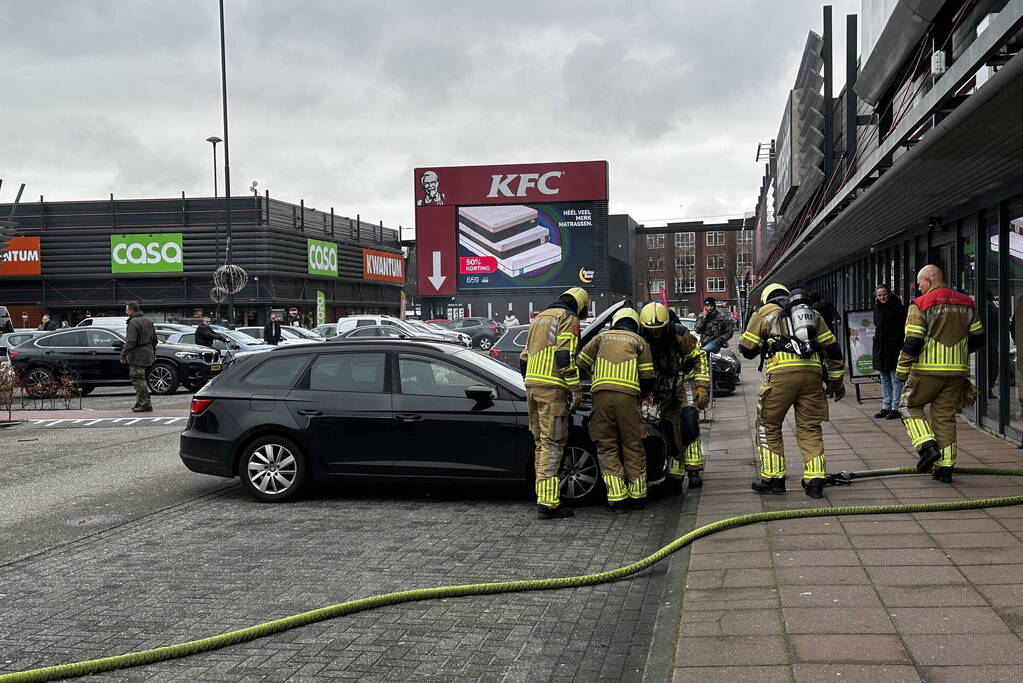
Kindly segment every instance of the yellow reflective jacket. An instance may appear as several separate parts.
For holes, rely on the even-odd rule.
[[[649,346],[641,336],[628,330],[612,329],[599,334],[585,346],[578,356],[578,366],[583,369],[593,366],[591,392],[610,390],[640,396],[640,380],[654,378],[654,369]]]
[[[818,312],[814,311],[814,324],[817,332],[813,345],[815,350],[808,358],[786,351],[776,351],[765,360],[764,373],[768,375],[798,372],[812,372],[820,374],[822,366],[822,357],[826,359],[828,379],[842,379],[845,366],[840,347],[836,338]],[[765,347],[770,348],[770,342],[781,342],[786,336],[791,334],[789,318],[781,307],[773,302],[763,306],[752,315],[739,343],[740,348],[748,350],[747,357],[761,352]]]
[[[526,363],[524,382],[526,387],[541,387],[558,386],[573,392],[580,389],[579,375],[575,360],[579,339],[579,320],[574,313],[559,307],[552,307],[541,312],[530,324],[526,344],[520,355],[520,360]]]
[[[937,376],[969,376],[968,353],[982,344],[984,329],[971,297],[941,286],[913,300],[908,309],[905,331],[905,339],[897,369],[897,375],[904,376],[910,374]]]
[[[710,380],[708,354],[702,351],[696,338],[685,326],[676,323],[664,333],[670,335],[668,344],[661,344],[656,340],[647,338],[653,358],[655,371],[659,385],[672,381],[682,373],[685,362],[691,360],[692,369],[687,372],[684,379],[692,381],[694,387],[709,388]]]

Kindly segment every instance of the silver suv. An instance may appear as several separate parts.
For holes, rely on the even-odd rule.
[[[5,306],[0,306],[0,334],[5,333],[13,332],[14,330],[13,322],[8,310]]]

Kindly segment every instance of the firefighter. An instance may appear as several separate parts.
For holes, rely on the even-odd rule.
[[[821,422],[829,419],[827,397],[832,395],[837,402],[846,395],[843,382],[844,362],[840,346],[821,315],[812,309],[808,298],[798,289],[790,293],[784,285],[768,284],[762,295],[763,306],[753,314],[739,343],[741,353],[749,360],[761,355],[765,362],[764,377],[758,392],[758,406],[755,439],[761,462],[760,478],[753,482],[752,489],[761,494],[784,494],[786,471],[782,430],[784,418],[791,407],[795,410],[795,432],[803,460],[802,484],[809,498],[823,498],[826,468]],[[826,361],[826,370],[822,364],[822,354]]]
[[[640,322],[643,336],[649,344],[654,363],[655,377],[654,397],[657,402],[660,417],[667,422],[672,434],[673,448],[669,449],[667,480],[669,486],[680,487],[684,478],[688,473],[690,489],[702,487],[702,472],[705,462],[700,441],[699,411],[705,409],[709,402],[709,378],[707,354],[702,352],[694,335],[682,324],[672,320],[670,311],[661,303],[651,302],[640,311]]]
[[[652,392],[654,373],[649,346],[639,334],[639,316],[633,308],[623,308],[613,316],[611,329],[596,336],[578,355],[579,369],[593,368],[591,388],[592,406],[589,433],[596,446],[609,506],[613,513],[626,512],[630,503],[637,508],[642,508],[647,494],[646,459],[642,441],[644,425],[641,409],[641,397]]]
[[[583,288],[574,287],[568,290],[531,321],[525,347],[520,355],[520,368],[526,385],[530,430],[534,438],[537,505],[538,519],[555,519],[573,517],[575,512],[560,507],[558,474],[565,445],[569,435],[570,411],[582,402],[582,392],[575,360],[579,338],[579,320],[586,317],[590,297]]]
[[[964,407],[973,403],[976,398],[976,391],[968,379],[968,355],[984,344],[984,329],[973,301],[970,297],[947,288],[943,281],[943,273],[937,266],[927,265],[918,272],[917,283],[921,296],[914,299],[908,309],[905,330],[905,339],[896,370],[897,377],[906,382],[899,403],[899,411],[912,444],[919,454],[917,470],[922,473],[933,469],[932,478],[950,485],[957,454],[955,414]],[[926,417],[923,408],[930,405],[930,421]]]

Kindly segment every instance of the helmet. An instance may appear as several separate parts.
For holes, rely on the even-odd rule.
[[[788,296],[789,292],[788,288],[781,284],[777,283],[771,283],[765,287],[762,293],[761,298],[762,303],[766,304],[777,295]]]
[[[590,296],[585,290],[580,287],[573,287],[564,292],[563,296],[570,296],[576,303],[576,309],[578,314],[582,315],[588,308],[590,301]]]
[[[651,302],[643,307],[639,316],[642,327],[649,329],[660,329],[666,327],[670,318],[670,314],[667,308],[662,304],[658,302]]]
[[[633,308],[625,307],[614,314],[611,321],[612,327],[622,320],[627,319],[634,321],[638,327],[640,324],[640,320],[639,316]]]

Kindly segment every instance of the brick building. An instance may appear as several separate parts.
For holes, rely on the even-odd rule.
[[[636,277],[634,296],[637,302],[658,299],[660,287],[665,289],[671,307],[681,315],[695,315],[701,311],[703,297],[714,296],[720,308],[730,311],[739,311],[743,277],[752,277],[753,231],[744,219],[735,219],[723,224],[706,224],[702,222],[670,223],[653,235],[649,231],[659,229],[640,227],[636,234],[634,270]]]

